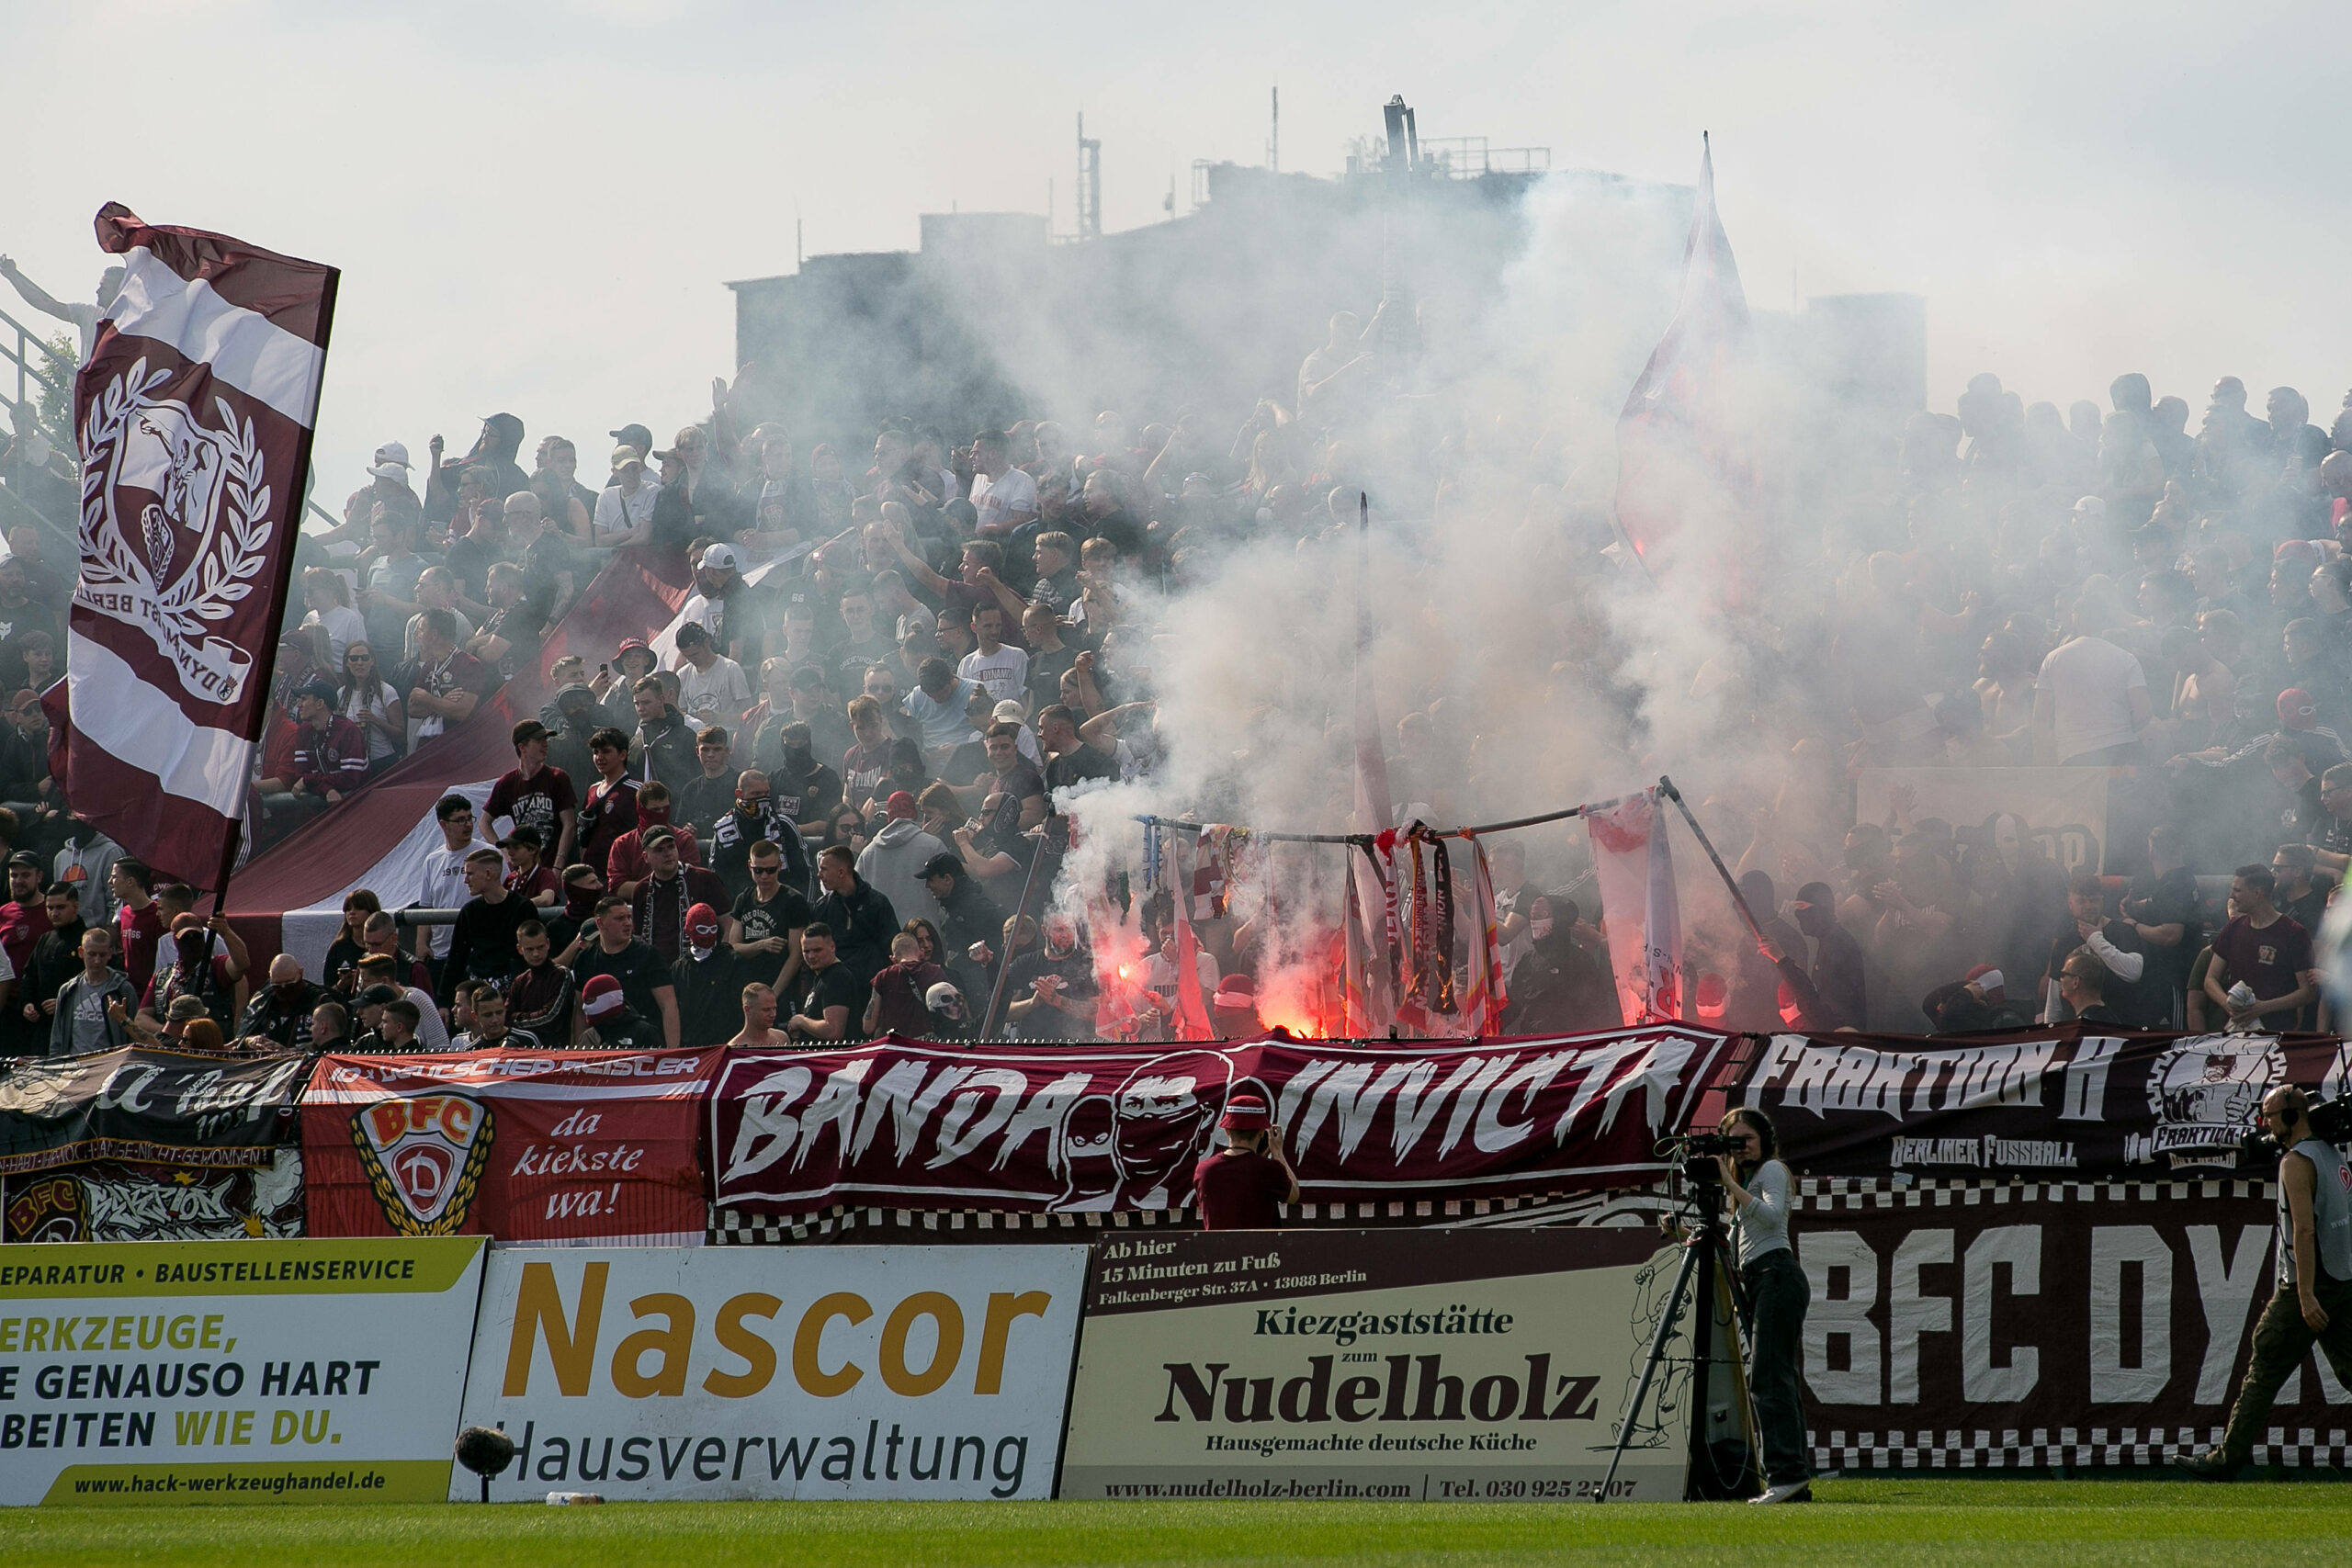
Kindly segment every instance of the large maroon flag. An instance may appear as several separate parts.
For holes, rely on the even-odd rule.
[[[1715,206],[1711,149],[1704,152],[1677,310],[1621,412],[1616,508],[1619,523],[1636,550],[1647,559],[1659,543],[1676,531],[1690,509],[1748,489],[1741,426],[1735,406],[1750,343],[1750,318],[1734,257]]]
[[[228,837],[243,819],[253,749],[267,703],[266,669],[286,593],[339,272],[198,230],[146,225],[120,204],[107,203],[95,220],[100,248],[123,258],[127,275],[75,386],[75,416],[83,462],[79,580],[68,620],[67,718],[54,738],[76,813],[158,870],[205,887],[216,886]]]

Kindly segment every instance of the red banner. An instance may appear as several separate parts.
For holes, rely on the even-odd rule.
[[[243,812],[251,751],[267,697],[262,665],[277,629],[297,534],[338,272],[277,254],[205,231],[148,225],[111,202],[96,220],[100,247],[123,258],[126,276],[77,378],[74,403],[82,470],[79,576],[68,620],[67,682],[51,699],[56,773],[69,782],[76,813],[160,871],[207,887],[218,880],[222,843]]]
[[[707,1050],[640,1052],[554,1051],[382,1056],[322,1056],[304,1097],[301,1121],[311,1235],[489,1235],[509,1242],[697,1246],[707,1234],[704,1180],[696,1155],[697,1114],[722,1052]]]
[[[710,1100],[712,1171],[718,1203],[752,1214],[798,1214],[878,1198],[904,1206],[1057,1212],[1174,1210],[1191,1205],[1193,1166],[1207,1153],[1227,1096],[1247,1089],[1272,1102],[1307,1201],[1510,1195],[1635,1185],[1661,1173],[1655,1143],[1679,1127],[1711,1077],[1730,1036],[1677,1026],[1598,1034],[1396,1049],[1347,1049],[1289,1042],[970,1053],[892,1039],[835,1053],[729,1052]]]

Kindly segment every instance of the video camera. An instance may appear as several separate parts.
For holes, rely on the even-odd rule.
[[[1701,1165],[1724,1156],[1736,1157],[1744,1152],[1746,1140],[1716,1133],[1693,1133],[1667,1142],[1671,1157],[1685,1166]]]
[[[2313,1135],[2341,1150],[2352,1145],[2352,1095],[2333,1100],[2314,1101],[2308,1108],[2307,1118]],[[2241,1157],[2248,1161],[2277,1157],[2282,1151],[2279,1144],[2260,1125],[2242,1135],[2238,1145]]]

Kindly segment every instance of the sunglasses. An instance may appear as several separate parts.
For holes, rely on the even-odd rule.
[[[771,876],[780,874],[782,868],[780,864],[772,865],[752,865],[749,867],[750,873],[755,876]]]

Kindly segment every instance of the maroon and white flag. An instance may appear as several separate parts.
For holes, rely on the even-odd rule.
[[[339,271],[198,230],[147,225],[119,204],[107,203],[95,220],[100,248],[122,257],[127,275],[75,386],[75,419],[83,462],[79,581],[69,613],[65,725],[56,731],[75,812],[158,870],[205,887],[216,884],[226,837],[243,816],[254,745],[268,697],[264,672],[287,592]]]
[[[1751,339],[1750,318],[1733,253],[1716,209],[1711,150],[1704,151],[1677,311],[1625,402],[1618,425],[1619,471],[1616,497],[1617,521],[1645,560],[1696,512],[1742,501],[1754,487],[1741,403]]]

